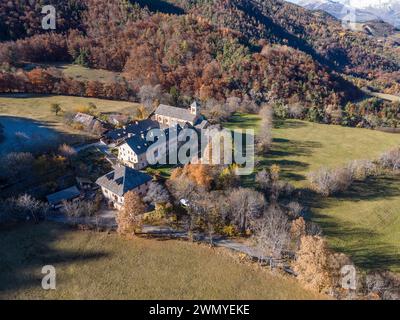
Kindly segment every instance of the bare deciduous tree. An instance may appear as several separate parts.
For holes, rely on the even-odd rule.
[[[270,175],[266,169],[263,169],[263,170],[257,173],[256,176],[255,180],[259,187],[263,192],[267,192],[271,189],[272,185],[272,180],[270,176]]]
[[[138,95],[140,98],[141,103],[144,107],[148,114],[149,114],[154,110],[155,104],[159,102],[162,96],[162,89],[160,84],[154,86],[148,85],[143,85],[140,89]]]
[[[268,105],[264,105],[260,110],[259,115],[261,119],[260,129],[256,137],[256,142],[257,152],[264,153],[270,149],[272,144],[272,130],[273,112],[272,107]]]
[[[202,225],[208,235],[210,245],[213,246],[213,242],[215,233],[217,226],[221,221],[223,214],[223,202],[220,201],[224,196],[217,192],[213,191],[214,192],[206,192],[202,194],[199,198],[195,200],[192,206],[192,210],[196,211],[197,217],[202,220]]]
[[[306,109],[303,104],[299,103],[301,102],[295,102],[297,103],[289,104],[288,107],[288,111],[289,115],[291,118],[302,119],[305,111]]]
[[[168,189],[171,193],[177,202],[183,199],[190,201],[196,198],[199,194],[202,189],[191,179],[186,176],[182,175],[171,180],[170,178],[167,182]]]
[[[48,210],[48,206],[29,195],[28,194],[24,194],[20,196],[15,200],[15,203],[19,210],[21,210],[27,213],[28,215],[35,223],[39,221],[41,215],[45,214]]]
[[[238,188],[232,190],[229,194],[228,200],[227,200],[231,215],[231,219],[237,226],[240,232],[244,233],[250,225],[251,220],[255,219],[262,215],[265,205],[265,201],[264,196],[260,193],[254,190],[245,188]]]
[[[272,206],[267,209],[262,217],[253,221],[252,224],[256,246],[260,255],[259,258],[260,262],[265,261],[267,256],[270,263],[270,267],[273,268],[275,261],[281,258],[285,250],[287,250],[290,243],[290,225],[286,216],[277,206]]]
[[[312,189],[317,192],[325,196],[328,196],[338,192],[342,192],[348,189],[353,182],[353,178],[352,171],[347,167],[343,168],[333,169],[328,169],[324,168],[319,170],[320,171],[310,173],[308,176]]]
[[[64,143],[65,144],[60,145],[58,150],[60,155],[64,156],[65,158],[70,159],[76,156],[77,154],[76,150],[72,147]]]
[[[295,201],[291,201],[286,207],[287,207],[289,216],[294,219],[299,218],[302,214],[303,210],[303,206],[299,203]]]
[[[80,217],[82,214],[82,205],[81,201],[64,201],[63,204],[63,211],[68,217],[75,218]]]
[[[143,200],[154,205],[157,204],[165,204],[169,202],[170,200],[170,196],[168,190],[165,188],[159,183],[155,182],[151,182],[147,193]]]
[[[63,204],[63,211],[68,217],[75,218],[81,217],[88,216],[90,217],[95,215],[98,212],[99,208],[99,204],[93,201],[87,200],[88,201],[81,200],[77,200],[75,201],[64,201]]]

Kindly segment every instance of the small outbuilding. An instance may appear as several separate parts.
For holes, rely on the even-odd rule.
[[[53,209],[58,209],[62,207],[64,201],[77,201],[80,197],[81,193],[80,192],[76,186],[72,186],[72,187],[65,189],[49,195],[46,197],[50,205]]]

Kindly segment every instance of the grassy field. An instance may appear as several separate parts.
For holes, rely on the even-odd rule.
[[[101,69],[93,69],[74,64],[56,63],[42,63],[38,64],[31,64],[27,65],[28,69],[32,68],[36,66],[43,67],[53,67],[61,71],[65,76],[77,79],[83,81],[91,81],[108,82],[106,83],[113,82],[117,82],[123,79],[122,75],[119,73]]]
[[[71,141],[81,140],[85,134],[80,131],[74,130],[63,123],[63,112],[75,112],[78,107],[86,106],[91,102],[97,106],[96,112],[117,112],[134,115],[136,112],[137,104],[130,102],[115,101],[109,100],[68,96],[46,95],[12,94],[14,95],[0,95],[0,116],[12,116],[17,118],[32,119],[41,124],[51,129],[68,135],[67,139]],[[59,103],[63,111],[57,117],[51,110],[51,103]]]
[[[0,115],[10,115],[20,117],[30,118],[44,122],[57,123],[61,121],[62,115],[57,116],[51,111],[50,107],[52,103],[59,103],[63,111],[70,112],[74,112],[79,106],[86,106],[91,102],[97,106],[96,112],[120,112],[126,114],[134,114],[138,105],[135,103],[129,102],[89,98],[68,96],[46,95],[12,94],[14,95],[0,95]]]
[[[321,225],[332,247],[351,256],[356,265],[369,269],[380,268],[388,269],[400,273],[400,176],[395,177],[383,177],[371,178],[365,182],[357,182],[346,193],[330,198],[314,198],[309,200],[309,204],[313,211],[313,219]]]
[[[227,253],[218,249],[211,249],[202,245],[173,240],[161,241],[137,238],[131,240],[123,239],[114,234],[79,231],[55,224],[43,223],[37,225],[26,225],[7,230],[0,230],[0,250],[2,254],[0,261],[0,299],[222,299],[320,299],[326,297],[304,290],[294,279],[271,273],[267,270],[262,270],[256,266],[240,263]],[[57,276],[57,289],[48,291],[41,289],[41,267],[48,264],[55,265]]]
[[[366,182],[354,184],[348,192],[331,198],[314,197],[306,200],[313,213],[313,219],[321,224],[332,247],[338,250],[349,254],[358,265],[367,268],[385,267],[395,271],[400,271],[400,177],[381,177],[370,179]],[[281,166],[283,178],[288,180],[298,187],[303,187],[307,186],[306,176],[308,172],[316,170],[322,167],[336,167],[355,159],[373,159],[379,156],[382,152],[400,144],[400,135],[380,132],[371,130],[318,124],[295,120],[289,120],[282,122],[277,122],[273,131],[274,140],[272,149],[266,157],[258,158],[259,164],[256,171],[275,163]],[[225,126],[233,129],[238,128],[257,128],[259,121],[258,116],[248,115],[237,115]],[[254,177],[248,177],[243,182],[250,185],[254,183]]]
[[[306,185],[306,177],[307,173],[318,169],[322,167],[336,167],[345,164],[349,161],[359,159],[373,159],[379,156],[383,152],[395,146],[400,145],[400,135],[371,130],[313,123],[297,120],[288,120],[286,121],[276,121],[273,130],[273,144],[272,149],[266,157],[256,157],[260,164],[257,169],[270,166],[272,164],[276,164],[280,165],[282,172],[282,176],[297,186],[301,187]],[[246,129],[257,128],[259,124],[259,118],[255,115],[236,114],[230,121],[224,124],[224,126],[233,130],[237,128]]]

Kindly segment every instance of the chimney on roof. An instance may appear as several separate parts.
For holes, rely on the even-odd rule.
[[[136,120],[135,119],[135,124],[138,125],[140,123]]]
[[[128,133],[128,138],[130,138],[134,135],[132,133]]]

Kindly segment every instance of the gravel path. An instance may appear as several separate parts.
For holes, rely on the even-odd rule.
[[[90,226],[97,226],[110,229],[116,229],[117,225],[115,219],[115,210],[103,210],[97,217],[84,217],[70,218],[61,213],[52,214],[47,217],[47,220],[60,223],[73,224],[82,224]],[[239,242],[220,236],[213,237],[212,242],[214,246],[222,247],[243,253],[253,258],[257,258],[260,256],[259,251],[255,248]],[[184,239],[189,239],[187,231],[180,231],[167,226],[163,226],[143,225],[141,235],[149,235],[157,237],[166,237]],[[210,238],[204,234],[200,233],[195,233],[192,238],[196,241],[206,243],[210,243]]]

